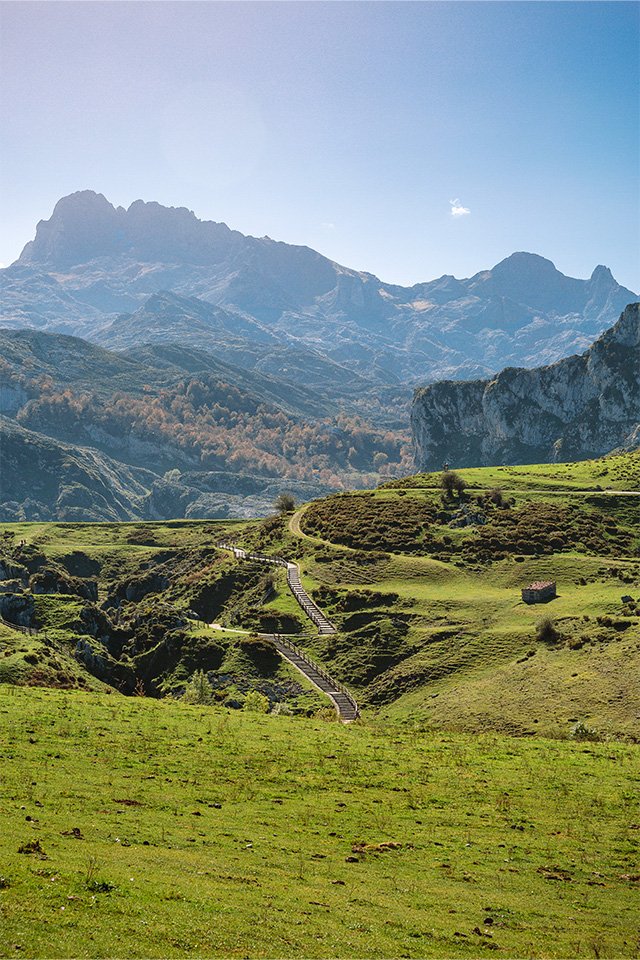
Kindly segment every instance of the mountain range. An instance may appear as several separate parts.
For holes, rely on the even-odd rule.
[[[517,252],[492,268],[462,281],[450,276],[408,287],[386,283],[371,274],[345,268],[309,248],[246,236],[219,223],[202,222],[189,210],[136,201],[125,211],[90,190],[62,198],[15,263],[0,272],[0,415],[4,447],[0,511],[7,519],[104,519],[241,516],[269,513],[276,494],[286,489],[303,499],[341,488],[368,486],[413,471],[408,409],[414,387],[443,379],[492,381],[504,365],[550,363],[587,348],[636,296],[616,283],[608,268],[599,265],[587,281],[566,277],[540,255]],[[466,424],[452,416],[451,427],[460,433],[460,456],[525,457],[518,444],[501,447],[482,434],[482,452],[465,448]],[[433,412],[436,433],[441,412],[424,403],[413,408],[419,463],[433,462],[424,425]],[[30,463],[36,465],[43,482],[24,486]]]
[[[186,322],[191,329],[190,340],[224,358],[304,383],[318,360],[342,366],[371,383],[405,387],[448,377],[459,379],[492,374],[506,365],[533,366],[585,349],[637,296],[616,282],[607,267],[597,265],[588,281],[566,277],[542,256],[520,252],[466,280],[447,276],[408,287],[383,282],[372,274],[343,267],[309,248],[243,235],[221,223],[203,222],[186,209],[136,201],[127,209],[112,206],[100,193],[82,191],[59,200],[50,219],[38,223],[34,240],[28,243],[17,261],[0,273],[3,326],[70,333],[119,349],[140,344],[140,335],[160,341],[181,336]]]

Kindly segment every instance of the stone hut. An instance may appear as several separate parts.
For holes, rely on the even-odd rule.
[[[532,583],[527,587],[522,589],[522,600],[526,603],[530,604],[535,603],[544,603],[556,597],[556,581],[537,581]]]

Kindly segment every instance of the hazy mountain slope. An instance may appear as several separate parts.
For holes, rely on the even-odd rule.
[[[25,428],[12,419],[0,415],[0,519],[5,521],[26,520],[111,521],[184,518],[259,517],[272,513],[275,499],[284,486],[278,478],[219,471],[176,472],[168,479],[159,473],[114,459],[95,447],[65,442]],[[285,486],[297,499],[305,500],[324,495],[332,490],[331,485],[289,479]]]
[[[372,275],[342,267],[309,248],[244,236],[222,224],[200,221],[189,210],[136,201],[126,210],[113,207],[103,196],[86,190],[59,200],[50,220],[39,222],[35,236],[16,263],[1,272],[5,326],[31,326],[77,332],[106,344],[120,345],[137,330],[155,340],[163,338],[157,303],[132,322],[115,317],[123,313],[134,314],[151,295],[164,290],[217,305],[220,339],[242,338],[308,349],[364,375],[389,383],[484,375],[509,364],[547,363],[585,347],[610,324],[636,295],[617,284],[606,267],[597,267],[588,281],[566,277],[543,257],[517,252],[493,268],[462,281],[448,276],[407,288],[385,283]],[[194,318],[189,338],[202,334],[201,324]]]
[[[29,396],[38,396],[46,377],[56,384],[100,395],[111,395],[121,390],[131,394],[148,394],[151,390],[170,389],[187,375],[201,374],[220,383],[232,385],[243,394],[249,394],[255,403],[273,404],[293,416],[316,417],[335,412],[336,406],[310,390],[257,371],[248,371],[224,361],[201,349],[178,342],[138,347],[125,353],[108,350],[77,337],[30,330],[0,330],[0,363],[4,370],[7,390],[11,382],[30,381]],[[3,405],[3,395],[0,391],[0,412],[14,412],[18,407]]]
[[[145,501],[154,478],[150,472],[120,464],[97,450],[70,445],[25,429],[14,421],[0,415],[1,479],[1,497],[0,514],[4,520],[45,520],[49,519],[76,520],[122,520],[133,519],[142,515]]]
[[[307,499],[347,485],[358,486],[409,471],[411,465],[408,433],[340,412],[336,404],[310,390],[255,371],[248,371],[223,362],[203,351],[177,344],[151,345],[132,350],[128,356],[103,349],[76,337],[31,330],[0,332],[0,413],[11,415],[22,428],[41,438],[47,451],[46,437],[111,459],[110,472],[121,473],[123,487],[128,487],[130,467],[148,470],[149,505],[129,508],[138,516],[149,515],[157,519],[185,516],[262,515],[269,512],[278,493],[285,490]],[[0,478],[0,501],[21,504],[30,496],[21,488],[16,471],[4,470]],[[49,497],[38,514],[41,519],[59,517],[55,498]],[[98,505],[95,520],[113,516]],[[100,488],[87,480],[82,483],[101,497]],[[9,428],[9,421],[3,421],[0,430]]]
[[[166,290],[149,297],[132,315],[122,314],[92,338],[114,349],[131,346],[132,343],[176,342],[197,347],[211,347],[213,342],[227,339],[241,343],[246,340],[252,343],[278,343],[277,338],[262,325],[251,318],[237,312],[233,313],[193,297],[180,297]]]
[[[617,323],[600,337],[584,354],[531,370],[507,368],[494,379],[465,382],[442,381],[417,391],[413,403],[411,418],[418,469],[438,470],[444,461],[456,466],[546,462],[593,457],[630,444],[640,422],[640,303],[628,305]]]
[[[114,350],[127,350],[136,358],[141,345],[179,344],[183,348],[205,351],[237,366],[284,380],[325,394],[329,400],[350,398],[379,386],[387,377],[383,371],[372,367],[365,377],[305,346],[294,338],[284,342],[260,324],[243,315],[226,311],[193,297],[182,297],[167,290],[150,296],[134,314],[123,314],[90,338]]]

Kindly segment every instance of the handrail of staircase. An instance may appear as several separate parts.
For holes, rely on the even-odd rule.
[[[358,711],[357,703],[355,699],[348,689],[340,682],[333,677],[322,667],[318,664],[303,650],[287,637],[277,634],[275,635],[277,640],[299,656],[328,682],[345,695],[356,711]]]

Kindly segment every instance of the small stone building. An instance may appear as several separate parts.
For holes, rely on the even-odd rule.
[[[537,581],[532,583],[527,587],[522,589],[522,600],[526,603],[530,604],[535,603],[544,603],[556,597],[556,581]]]

